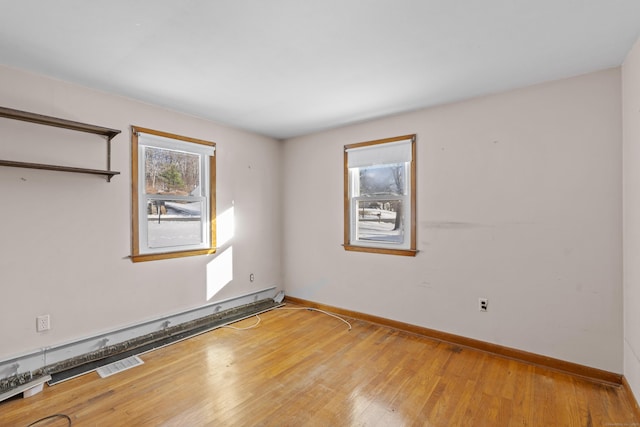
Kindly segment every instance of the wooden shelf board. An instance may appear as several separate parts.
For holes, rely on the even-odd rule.
[[[0,117],[30,122],[45,125],[96,134],[105,136],[110,140],[122,131],[104,127],[63,119],[4,107],[0,107]]]
[[[16,167],[23,168],[46,170],[70,172],[75,173],[79,173],[99,175],[107,176],[109,179],[114,176],[120,174],[120,172],[116,171],[83,168],[64,166],[44,164],[3,160],[0,160],[0,166]]]

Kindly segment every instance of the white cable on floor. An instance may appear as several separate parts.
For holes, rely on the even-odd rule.
[[[349,332],[352,328],[352,325],[346,320],[334,314],[320,309],[309,307],[302,307],[298,308],[290,307],[280,307],[276,309],[285,310],[301,310],[316,311],[327,315],[335,318],[343,322],[348,325],[348,328]]]
[[[281,306],[276,308],[276,310],[299,310],[316,311],[335,318],[343,322],[348,326],[348,330],[350,331],[352,330],[352,326],[348,321],[341,317],[332,313],[320,309],[309,307],[285,307]],[[228,325],[222,327],[241,331],[246,330],[252,329],[256,327],[261,323],[261,319],[259,315],[254,315],[257,319],[256,323],[248,327],[240,328]]]
[[[256,318],[257,316],[257,322],[254,324],[250,326],[242,328],[240,328],[228,325],[222,326],[225,328],[227,328],[237,330],[246,330],[254,328],[258,326],[259,323],[260,325],[261,319],[259,315],[255,315]],[[245,320],[247,319],[242,319]]]

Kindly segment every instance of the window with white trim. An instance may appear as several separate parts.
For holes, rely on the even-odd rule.
[[[143,261],[213,253],[215,248],[215,143],[138,127],[132,127],[132,187],[133,261]]]
[[[345,239],[344,246],[346,250],[412,256],[416,255],[415,210],[415,134],[348,145],[344,149],[345,189]]]

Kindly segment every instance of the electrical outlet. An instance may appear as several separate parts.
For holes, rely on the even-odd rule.
[[[483,312],[487,312],[488,308],[488,299],[486,298],[479,298],[479,311]]]
[[[38,316],[36,319],[36,328],[37,332],[41,332],[46,331],[51,329],[50,319],[50,315],[46,315]]]
[[[255,276],[252,272],[249,276],[250,283],[251,281],[252,283],[255,279]]]

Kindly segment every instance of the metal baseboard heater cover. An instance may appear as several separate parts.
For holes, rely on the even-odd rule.
[[[42,377],[34,379],[16,386],[10,390],[0,393],[0,402],[10,398],[21,393],[24,393],[26,397],[30,390],[39,390],[35,392],[37,393],[41,389],[43,384],[52,378],[47,375]]]
[[[174,326],[127,341],[51,365],[43,368],[41,373],[36,371],[34,375],[51,375],[51,379],[48,384],[53,385],[84,374],[126,358],[151,351],[223,326],[272,309],[282,305],[270,298],[216,313],[208,316]]]
[[[283,305],[280,301],[270,298],[257,299],[259,295],[271,291],[271,288],[237,298],[238,299],[254,298],[253,302],[225,309],[219,310],[225,302],[215,303],[215,313],[195,318],[170,326],[170,321],[164,321],[162,329],[130,338],[109,346],[105,345],[97,350],[88,352],[52,363],[41,365],[24,372],[17,372],[22,363],[22,359],[13,359],[6,362],[3,366],[13,371],[12,375],[0,379],[0,396],[14,395],[15,390],[30,383],[48,381],[48,385],[53,385],[129,357],[145,353],[255,315]],[[105,344],[109,339],[102,339]],[[35,359],[35,355],[28,355],[31,357]]]

